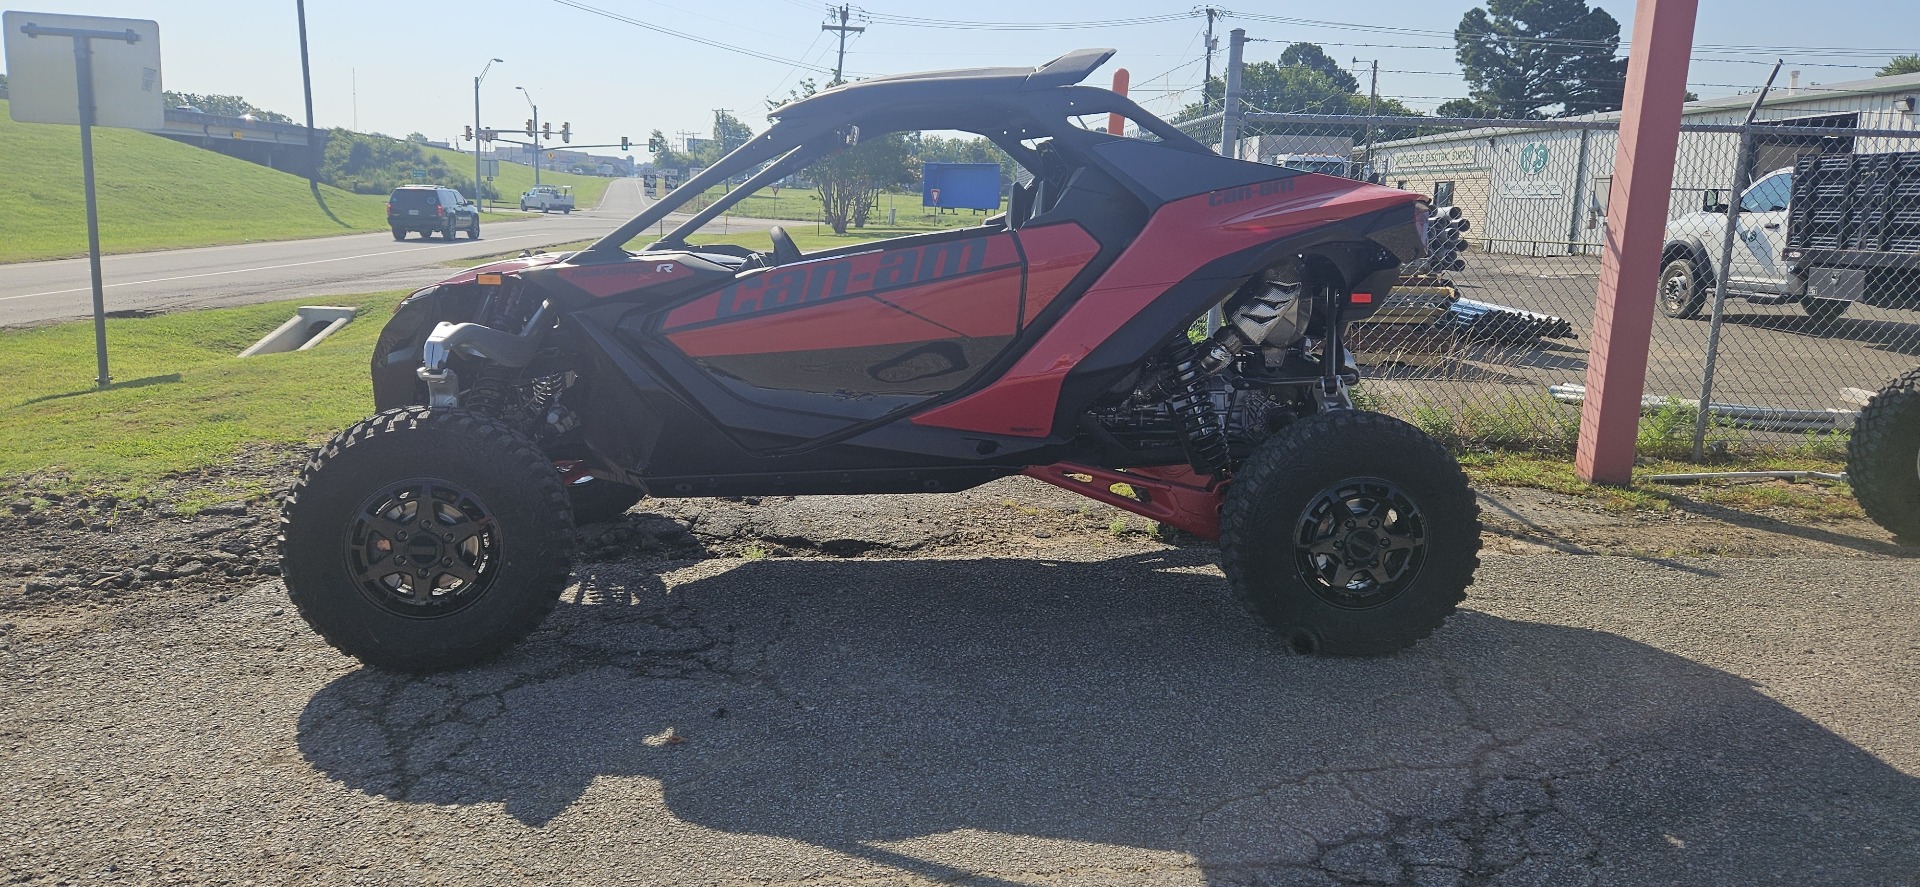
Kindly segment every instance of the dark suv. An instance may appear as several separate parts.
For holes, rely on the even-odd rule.
[[[445,239],[452,240],[456,231],[465,231],[470,239],[480,239],[478,207],[454,189],[430,186],[401,186],[393,191],[387,204],[387,218],[395,240],[403,240],[409,231],[418,231],[424,240],[437,232]]]

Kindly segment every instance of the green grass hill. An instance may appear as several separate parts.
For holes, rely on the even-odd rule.
[[[96,127],[93,135],[102,249],[110,254],[260,241],[288,240],[385,229],[385,194],[355,194],[328,186],[320,188],[330,215],[314,202],[306,179],[144,132]],[[0,154],[6,169],[0,193],[0,264],[86,255],[87,245],[78,128],[71,126],[14,123],[7,101],[0,99]],[[583,208],[595,205],[612,179],[542,171],[542,183],[573,185],[577,204]],[[503,162],[495,184],[510,206],[533,183],[531,167]],[[426,148],[442,157],[449,170],[472,172],[472,155],[449,150]]]
[[[385,228],[384,199],[322,187],[322,192],[335,220],[315,204],[306,179],[143,132],[95,128],[94,151],[102,247],[108,254],[264,240],[287,240]],[[0,100],[0,157],[5,157],[7,184],[0,191],[0,262],[17,262],[85,255],[86,233],[78,127],[13,123],[6,101]]]

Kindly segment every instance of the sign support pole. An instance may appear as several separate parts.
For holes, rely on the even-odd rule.
[[[83,170],[84,196],[88,236],[92,302],[97,364],[97,387],[104,389],[111,385],[106,344],[104,300],[95,177],[91,134],[94,112],[91,42],[88,37],[75,35],[73,41],[76,62],[80,123],[79,128]]]

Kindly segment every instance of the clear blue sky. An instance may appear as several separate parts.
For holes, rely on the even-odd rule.
[[[491,57],[499,57],[481,91],[487,126],[516,127],[529,115],[519,85],[539,100],[543,120],[572,122],[577,143],[643,139],[649,130],[708,132],[714,108],[728,108],[759,130],[766,100],[833,63],[833,36],[820,31],[828,6],[800,0],[567,0],[800,65],[726,51],[606,18],[551,0],[310,0],[307,11],[318,123],[400,135],[416,129],[443,140],[472,122],[472,79]],[[1120,53],[1096,78],[1103,86],[1114,67],[1130,68],[1137,100],[1164,114],[1197,97],[1203,18],[1079,28],[982,30],[917,27],[899,18],[1011,23],[1113,22],[1130,18],[1178,16],[1194,8],[1190,0],[1056,0],[1046,3],[987,0],[942,4],[869,0],[867,31],[848,40],[849,76],[978,65],[1030,65],[1079,46],[1114,46]],[[1804,71],[1803,82],[1837,82],[1870,76],[1891,51],[1914,52],[1916,36],[1911,0],[1853,0],[1811,5],[1802,0],[1705,0],[1696,34],[1698,50],[1690,79],[1704,98],[1757,86],[1777,53]],[[294,0],[15,0],[23,9],[156,19],[161,27],[165,86],[183,92],[236,94],[299,119],[303,116]],[[1380,59],[1380,90],[1422,110],[1464,93],[1447,36],[1470,4],[1407,0],[1372,0],[1366,3],[1280,4],[1266,1],[1223,5],[1236,12],[1317,20],[1333,24],[1276,23],[1229,15],[1219,27],[1223,61],[1226,30],[1244,26],[1252,38],[1248,60],[1271,60],[1290,41],[1320,42],[1335,59]],[[1599,0],[1623,25],[1623,39],[1631,34],[1632,2]]]

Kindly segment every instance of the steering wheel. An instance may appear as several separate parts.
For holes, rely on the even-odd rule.
[[[776,266],[799,261],[803,258],[803,254],[783,227],[775,225],[767,230],[773,246],[772,257],[772,264]]]

